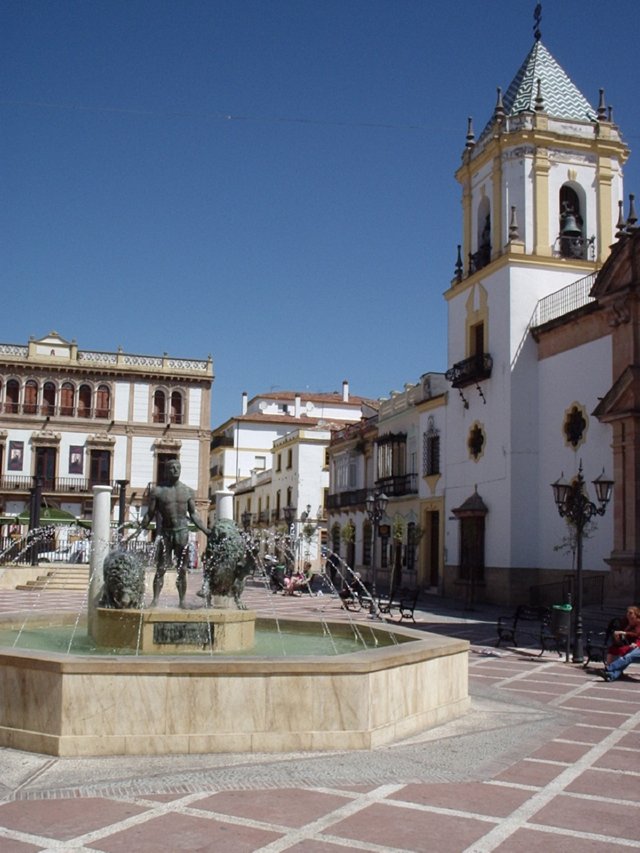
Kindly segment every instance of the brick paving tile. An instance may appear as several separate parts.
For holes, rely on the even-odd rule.
[[[182,799],[185,795],[182,793],[158,793],[156,794],[146,794],[142,795],[141,799],[161,803],[168,803]]]
[[[534,759],[555,761],[566,763],[574,763],[591,749],[591,745],[587,744],[573,744],[560,741],[554,740],[533,752],[530,757]]]
[[[286,848],[287,853],[345,853],[346,849],[344,843],[335,843],[313,839],[307,839]],[[353,850],[360,850],[367,849],[358,845],[357,842],[349,843],[348,849]]]
[[[530,761],[523,760],[516,763],[494,777],[496,780],[518,784],[541,787],[546,785],[560,774],[564,769],[562,765],[555,765],[542,762]]]
[[[547,693],[542,693],[538,691],[533,692],[529,692],[524,685],[513,686],[509,685],[504,685],[500,688],[506,691],[511,695],[527,701],[533,700],[542,704],[548,704],[557,700],[557,695],[551,692]]]
[[[537,679],[529,676],[526,681],[520,685],[521,689],[530,690],[533,692],[538,691],[545,693],[552,693],[556,695],[562,695],[573,689],[575,685],[568,685],[556,679]]]
[[[299,827],[316,820],[350,802],[351,798],[323,793],[310,789],[282,789],[274,790],[269,789],[253,791],[250,798],[242,791],[230,791],[220,792],[201,800],[193,801],[189,807],[292,827]]]
[[[577,708],[568,703],[556,706],[562,710],[575,712],[575,716],[579,718],[582,723],[599,726],[604,726],[613,729],[618,729],[622,723],[625,723],[629,718],[629,714],[614,714],[592,710],[591,711],[584,707]]]
[[[446,815],[421,809],[397,808],[378,802],[331,826],[323,833],[334,839],[351,839],[378,845],[382,848],[396,848],[414,853],[422,853],[430,849],[442,853],[459,853],[489,831],[494,825],[494,821],[484,821],[458,814]],[[433,839],[438,839],[437,849],[433,844]]]
[[[1,853],[35,853],[42,850],[41,846],[36,846],[32,844],[7,838],[3,838],[0,834],[0,849]]]
[[[524,828],[518,830],[500,845],[494,848],[494,853],[551,853],[562,850],[562,853],[629,853],[629,847],[610,841],[597,840],[563,834]]]
[[[398,800],[446,809],[459,810],[495,817],[505,817],[517,808],[531,796],[530,791],[495,785],[469,782],[470,783],[414,783],[406,785],[401,791],[389,795],[388,799]]]
[[[618,742],[617,746],[620,748],[627,748],[631,749],[640,750],[640,732],[635,732],[635,731],[627,734]]]
[[[234,823],[225,823],[208,818],[195,817],[179,813],[172,813],[153,818],[143,823],[117,832],[111,835],[85,843],[90,849],[102,851],[106,853],[158,853],[162,851],[198,853],[211,853],[216,850],[222,853],[251,853],[281,837],[281,833]]]
[[[640,840],[640,808],[624,803],[603,802],[598,800],[559,795],[529,819],[529,823],[568,829],[581,832],[609,836],[616,839]]]
[[[39,800],[31,801],[27,804],[20,801],[11,802],[0,805],[0,826],[7,828],[62,841],[96,830],[141,813],[146,810],[131,803],[113,801],[100,798],[85,798],[81,800],[75,799]]]
[[[597,797],[606,797],[610,796],[609,792],[613,793],[616,800],[626,800],[637,803],[640,798],[640,791],[637,773],[631,774],[622,774],[616,771],[586,770],[566,787],[566,792],[591,795]],[[638,835],[640,836],[640,829]]]
[[[502,681],[504,678],[495,676],[497,677],[487,675],[483,673],[469,671],[469,678],[470,682],[476,682],[479,684],[494,684]]]
[[[594,767],[618,770],[624,772],[637,773],[639,768],[639,755],[633,750],[621,750],[616,748],[612,748],[606,753],[594,762]]]
[[[608,696],[604,697],[596,691],[598,690],[593,688],[585,695],[578,695],[571,697],[570,701],[576,704],[583,704],[593,711],[606,712],[631,716],[636,712],[637,694],[633,697],[629,696]]]
[[[590,725],[578,724],[563,731],[562,736],[563,739],[592,744],[596,744],[600,742],[611,734],[612,728],[602,727]]]

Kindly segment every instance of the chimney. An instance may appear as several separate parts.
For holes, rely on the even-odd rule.
[[[299,418],[301,414],[301,395],[296,393],[295,398],[295,402],[294,417]]]
[[[342,384],[342,399],[344,403],[349,402],[349,384],[348,380],[344,380]]]
[[[241,412],[244,416],[247,412],[247,404],[248,396],[246,391],[242,393],[242,405]]]

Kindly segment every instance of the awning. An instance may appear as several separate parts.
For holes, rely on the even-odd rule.
[[[42,507],[40,511],[40,526],[55,525],[77,525],[87,529],[91,527],[91,521],[78,519],[73,514],[59,508],[47,507]],[[14,522],[17,518],[17,523],[28,525],[30,522],[30,511],[26,509],[13,519]]]

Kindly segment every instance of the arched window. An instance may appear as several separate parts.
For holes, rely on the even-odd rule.
[[[38,383],[34,380],[29,380],[25,383],[24,394],[24,405],[23,412],[26,414],[37,414],[38,390]]]
[[[69,382],[64,382],[61,387],[60,398],[60,416],[74,416],[74,405],[75,389],[73,384]]]
[[[52,382],[49,381],[44,383],[43,388],[42,410],[42,414],[45,415],[51,416],[55,414],[56,397],[56,385]]]
[[[488,265],[491,259],[491,216],[490,203],[488,198],[484,197],[480,202],[478,207],[477,230],[477,250],[472,258],[473,271],[476,271]]]
[[[560,232],[559,239],[560,253],[562,257],[578,259],[585,259],[588,246],[585,236],[584,209],[580,199],[579,190],[566,183],[560,188],[559,199],[560,223],[559,228]]]
[[[109,386],[103,384],[98,386],[96,394],[96,401],[95,418],[110,418],[110,390]]]
[[[91,417],[92,391],[91,386],[84,384],[79,387],[78,394],[78,417],[87,418]]]
[[[18,413],[19,409],[19,401],[20,389],[19,382],[15,379],[11,379],[7,382],[6,389],[6,394],[5,411],[8,413]]]
[[[166,420],[166,396],[163,390],[155,390],[153,401],[153,423],[164,423]]]
[[[180,424],[183,423],[183,401],[182,394],[178,391],[172,391],[170,400],[171,410],[170,418],[172,423]]]

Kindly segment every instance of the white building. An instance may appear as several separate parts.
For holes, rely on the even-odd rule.
[[[371,529],[364,504],[368,493],[383,492],[390,497],[380,527],[378,572],[388,579],[389,535],[404,543],[403,568],[411,564],[411,542],[393,521],[416,522],[416,585],[471,600],[517,603],[532,600],[550,584],[557,599],[571,589],[575,551],[565,519],[558,512],[550,485],[563,474],[572,481],[582,469],[587,484],[604,470],[616,481],[613,504],[589,526],[583,566],[587,580],[603,579],[607,597],[634,600],[640,593],[640,523],[638,516],[638,400],[640,383],[636,263],[640,242],[633,205],[624,221],[622,171],[629,152],[601,94],[595,110],[537,38],[504,96],[499,92],[494,114],[476,140],[471,121],[457,178],[462,188],[462,236],[454,280],[445,293],[448,309],[448,385],[431,383],[428,394],[409,388],[381,404],[378,424],[363,444],[351,429],[335,436],[331,446],[330,540],[339,549],[348,525],[354,529],[348,563],[365,570],[371,566]],[[394,489],[417,471],[417,487],[400,496]]]
[[[313,393],[285,391],[262,394],[248,400],[246,393],[242,395],[241,413],[231,418],[213,430],[211,441],[211,466],[210,493],[213,500],[216,491],[232,489],[238,481],[278,466],[278,455],[274,453],[274,443],[290,433],[323,430],[328,431],[358,420],[365,414],[375,412],[375,402],[363,397],[352,395],[345,379],[340,392],[326,393]],[[321,492],[314,496],[314,508],[324,500]],[[269,509],[275,509],[275,492]],[[286,463],[280,458],[280,466]]]
[[[127,518],[135,518],[143,511],[150,484],[163,480],[166,463],[178,457],[182,466],[181,480],[194,490],[199,513],[206,519],[208,508],[208,490],[211,388],[213,377],[211,357],[205,360],[128,354],[122,351],[100,352],[82,349],[53,332],[39,339],[32,339],[25,345],[0,343],[0,499],[5,525],[15,520],[15,516],[29,510],[31,493],[37,478],[44,506],[58,510],[80,520],[91,520],[93,485],[113,485],[114,519],[122,486],[124,491]]]
[[[553,548],[566,536],[566,525],[558,516],[549,485],[563,471],[575,476],[581,457],[588,476],[612,467],[610,429],[589,416],[610,383],[611,341],[601,336],[544,362],[531,332],[539,301],[568,287],[578,301],[567,305],[577,307],[587,300],[593,273],[601,266],[615,237],[618,203],[622,198],[622,167],[629,153],[602,103],[595,111],[538,39],[476,142],[470,133],[457,176],[463,191],[463,241],[458,274],[447,293],[449,378],[453,386],[446,412],[446,541],[445,589],[452,591],[456,582],[490,588],[492,599],[525,600],[530,586],[551,578],[547,570],[572,568]],[[601,518],[588,548],[591,568],[602,566],[612,539],[612,515]],[[579,443],[568,442],[566,424],[572,410],[581,413],[589,427]],[[460,511],[470,499],[476,508],[473,512]]]

